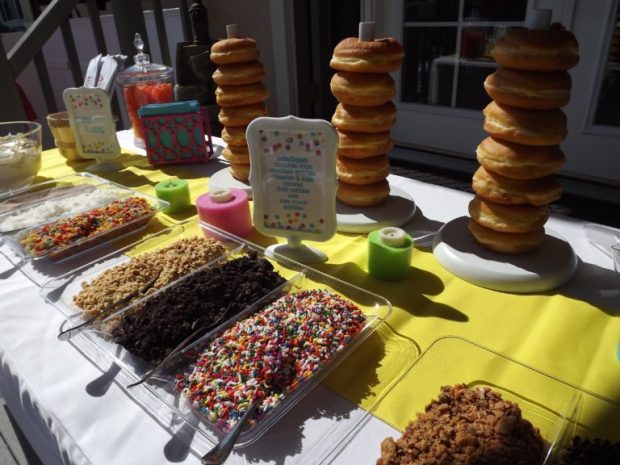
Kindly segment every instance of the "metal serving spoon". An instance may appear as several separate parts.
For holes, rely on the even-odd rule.
[[[128,294],[120,300],[111,303],[98,312],[92,317],[86,321],[78,325],[62,331],[58,335],[58,339],[62,341],[67,340],[85,330],[101,317],[106,315],[115,308],[128,302],[136,296],[152,287],[160,275],[158,272],[154,277],[149,280],[144,286]]]
[[[223,464],[230,454],[239,436],[247,422],[253,415],[257,408],[260,402],[256,401],[253,401],[249,408],[235,425],[218,443],[215,447],[202,457],[201,462],[204,465],[219,465]]]

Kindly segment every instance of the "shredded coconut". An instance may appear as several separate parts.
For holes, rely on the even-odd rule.
[[[6,232],[38,225],[60,217],[64,215],[99,207],[109,203],[119,198],[120,194],[119,190],[109,189],[97,189],[93,191],[81,194],[68,196],[45,201],[33,207],[18,211],[12,214],[8,214],[0,216],[0,232]]]

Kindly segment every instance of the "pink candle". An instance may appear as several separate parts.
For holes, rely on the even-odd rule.
[[[241,237],[246,237],[253,229],[250,212],[248,197],[245,191],[238,189],[218,189],[203,195],[197,198],[196,205],[199,216],[202,220],[224,230]]]

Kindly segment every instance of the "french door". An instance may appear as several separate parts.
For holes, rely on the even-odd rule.
[[[376,19],[378,34],[396,37],[403,45],[406,56],[398,76],[398,119],[392,133],[397,144],[475,160],[475,148],[486,135],[483,131],[481,110],[490,100],[483,88],[484,78],[498,67],[488,54],[495,40],[511,27],[522,26],[535,1],[529,0],[408,0],[382,1],[362,0],[363,19]],[[580,45],[580,63],[570,71],[573,81],[571,101],[564,109],[569,121],[569,136],[562,146],[568,161],[561,173],[569,176],[605,184],[620,185],[620,0],[600,0],[594,3],[583,0],[540,0],[537,7],[553,9],[553,21],[562,23],[575,34]]]

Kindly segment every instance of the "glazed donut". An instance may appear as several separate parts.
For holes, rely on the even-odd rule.
[[[346,106],[339,103],[332,118],[332,124],[338,129],[344,131],[367,133],[372,133],[389,131],[396,121],[396,106],[390,101],[380,106],[372,107]]]
[[[222,128],[221,137],[229,146],[243,147],[247,147],[246,132],[247,126],[230,126]]]
[[[475,222],[492,230],[501,232],[518,233],[525,233],[539,230],[543,227],[549,216],[549,208],[545,205],[541,206],[525,205],[504,205],[486,201],[476,195],[469,204],[468,210],[471,217]]]
[[[389,182],[385,179],[375,183],[363,185],[350,184],[343,182],[339,182],[339,186],[337,192],[337,199],[343,203],[351,206],[360,207],[365,207],[377,205],[384,201],[389,196],[390,190]]]
[[[339,102],[344,104],[365,107],[372,107],[381,105],[392,99],[396,93],[395,85],[394,81],[390,75],[386,73],[354,73],[341,71],[333,75],[330,85],[331,90],[334,96]]]
[[[249,154],[248,147],[234,146],[226,146],[222,151],[222,156],[228,161],[233,164],[246,165],[250,165],[250,159]]]
[[[218,114],[218,119],[221,124],[226,127],[242,126],[246,126],[253,120],[259,117],[266,116],[267,112],[265,102],[251,105],[239,107],[221,108]]]
[[[331,68],[340,71],[347,71],[363,73],[387,73],[397,71],[404,55],[402,47],[396,39],[392,38],[377,39],[372,41],[361,41],[354,37],[343,39],[335,48],[330,63]]]
[[[492,100],[483,110],[485,117],[483,129],[494,137],[516,143],[539,146],[556,145],[563,141],[567,135],[567,120],[565,114],[559,109],[545,110],[528,110],[501,105]]]
[[[572,80],[570,76],[566,71],[548,72],[542,73],[504,68],[500,68],[488,76],[484,82],[484,88],[490,97],[501,104],[527,109],[552,109],[562,107],[569,103]]]
[[[503,36],[497,39],[491,53],[495,61],[501,65],[510,68],[533,71],[560,71],[567,70],[575,66],[579,60],[577,40],[571,32],[564,30],[563,26],[558,23],[554,23],[549,30],[536,30],[520,28],[514,28],[510,30]]]
[[[499,232],[485,227],[470,219],[468,224],[469,230],[476,241],[482,246],[493,251],[502,253],[515,255],[529,252],[539,247],[542,243],[545,237],[544,227],[535,231],[524,233],[515,233]]]
[[[244,182],[249,180],[250,164],[242,164],[230,163],[229,170],[232,176],[236,179]]]
[[[217,86],[239,85],[250,84],[259,82],[265,77],[265,71],[263,65],[257,61],[245,63],[238,63],[226,65],[220,65],[213,74],[212,77]]]
[[[337,155],[352,158],[367,158],[387,153],[394,146],[389,131],[377,133],[358,133],[338,130],[339,141]]]
[[[387,155],[381,155],[362,159],[356,159],[344,157],[337,157],[336,167],[336,171],[338,179],[348,184],[353,184],[362,185],[375,183],[385,179],[390,174],[390,167]]]
[[[213,44],[211,48],[210,58],[213,63],[220,65],[249,62],[258,60],[259,53],[257,49],[255,40],[248,38],[230,38],[221,40]]]
[[[229,86],[223,86],[217,87],[215,92],[217,104],[222,107],[235,107],[252,105],[253,104],[263,102],[267,99],[268,93],[263,83],[259,82],[253,84]]]
[[[546,205],[560,198],[561,196],[561,186],[554,178],[549,176],[535,179],[515,179],[507,178],[486,170],[482,166],[473,174],[472,187],[474,192],[484,199],[496,203],[510,205],[529,204],[539,206]]]
[[[529,179],[547,176],[559,170],[565,164],[565,157],[559,145],[545,146],[533,146],[517,144],[489,137],[481,142],[476,150],[478,162],[487,170],[509,178],[520,179]]]

